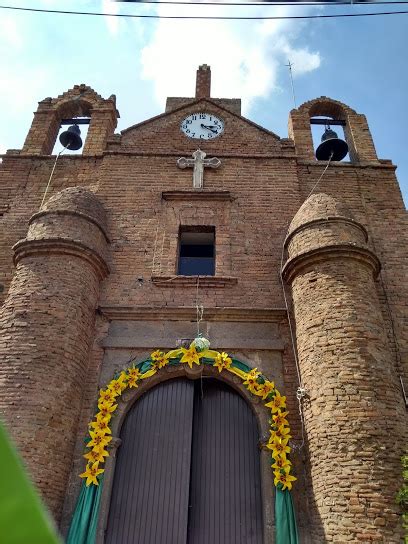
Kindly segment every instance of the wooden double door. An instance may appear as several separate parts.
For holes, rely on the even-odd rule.
[[[199,380],[177,379],[167,381],[150,390],[139,399],[128,413],[121,432],[122,443],[118,452],[106,536],[106,544],[262,544],[262,509],[258,426],[252,410],[241,396],[223,382],[208,377]]]

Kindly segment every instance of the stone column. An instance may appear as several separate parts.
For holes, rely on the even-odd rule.
[[[50,199],[44,209],[31,218],[27,237],[14,246],[16,271],[6,300],[0,315],[0,412],[34,482],[58,522],[70,470],[88,361],[88,353],[92,340],[95,312],[99,294],[99,283],[108,273],[106,262],[107,242],[105,231],[106,220],[102,206],[94,194],[82,188],[76,187],[63,190]]]
[[[374,279],[379,270],[379,261],[368,248],[366,231],[343,206],[324,194],[316,194],[307,200],[294,218],[286,242],[288,259],[283,271],[285,279],[291,284],[296,325],[299,360],[302,379],[308,395],[305,405],[305,421],[310,460],[313,513],[311,542],[370,542],[399,543],[402,529],[395,498],[401,475],[400,457],[404,449],[406,436],[406,416],[392,355],[389,349]]]

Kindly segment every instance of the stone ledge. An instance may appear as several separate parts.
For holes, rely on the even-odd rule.
[[[31,225],[36,219],[44,216],[53,215],[65,215],[76,216],[86,220],[95,225],[102,233],[107,243],[110,243],[110,240],[105,230],[97,220],[88,214],[78,211],[62,209],[58,209],[54,210],[42,210],[33,214],[29,220],[28,224]]]
[[[163,287],[192,287],[197,288],[198,283],[200,287],[215,287],[215,288],[232,286],[238,283],[238,279],[236,277],[226,276],[181,276],[152,276],[151,280],[153,284]]]
[[[39,239],[21,240],[13,246],[14,254],[14,264],[17,265],[20,260],[26,257],[37,255],[61,254],[70,255],[81,258],[91,264],[95,269],[101,280],[108,276],[109,272],[109,268],[105,262],[95,251],[78,241],[74,241],[70,239],[63,239],[59,238],[49,239]]]
[[[108,319],[112,320],[153,321],[172,321],[195,320],[197,311],[195,306],[131,306],[102,305],[97,309],[101,314]],[[205,307],[205,319],[213,321],[254,322],[269,322],[280,323],[286,320],[287,314],[285,308],[260,308],[238,307]]]
[[[286,282],[291,282],[305,267],[309,267],[322,262],[327,262],[336,259],[352,259],[360,262],[372,268],[375,278],[381,269],[381,265],[379,260],[373,252],[366,248],[363,248],[349,244],[332,245],[315,248],[309,251],[302,253],[296,255],[286,262],[282,270],[282,276]]]
[[[168,191],[162,192],[162,199],[168,201],[188,201],[195,200],[202,201],[200,200],[209,201],[233,201],[234,199],[229,191],[204,191],[199,189],[194,191]]]
[[[286,237],[284,243],[285,248],[294,236],[298,233],[311,227],[315,225],[322,225],[327,226],[328,223],[333,222],[340,222],[344,223],[349,224],[361,230],[364,235],[366,243],[368,240],[368,234],[366,228],[353,218],[342,216],[332,216],[328,215],[327,217],[318,218],[309,220],[306,222],[301,224],[288,233]]]

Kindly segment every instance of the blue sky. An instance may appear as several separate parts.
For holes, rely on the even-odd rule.
[[[118,130],[162,112],[166,96],[193,96],[196,70],[199,64],[206,63],[212,67],[213,97],[243,97],[244,116],[286,138],[288,113],[293,106],[288,70],[285,66],[289,57],[294,66],[293,70],[297,104],[322,95],[340,100],[367,116],[379,157],[392,160],[398,167],[397,174],[406,203],[408,199],[407,109],[408,81],[406,54],[408,43],[408,15],[298,21],[190,21],[146,20],[33,13],[0,10],[0,153],[9,148],[21,148],[39,100],[60,94],[75,84],[86,83],[105,97],[115,93],[121,117]],[[293,15],[323,13],[401,10],[406,6],[256,7],[230,7],[115,4],[105,0],[9,0],[9,5],[55,9],[134,13],[233,15]]]

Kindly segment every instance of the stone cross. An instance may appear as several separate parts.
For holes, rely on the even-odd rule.
[[[189,167],[193,167],[193,188],[198,189],[203,189],[203,181],[204,167],[218,168],[221,164],[221,161],[217,158],[213,157],[213,158],[206,159],[206,153],[198,149],[192,154],[193,159],[182,157],[177,160],[178,167],[183,169]]]

